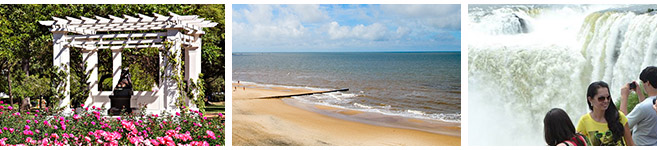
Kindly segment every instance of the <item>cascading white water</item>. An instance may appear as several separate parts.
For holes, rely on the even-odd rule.
[[[637,79],[640,71],[647,66],[656,65],[657,45],[657,16],[649,9],[657,6],[608,6],[576,5],[541,6],[513,5],[481,6],[473,5],[469,10],[470,26],[468,57],[469,115],[469,145],[545,145],[543,134],[543,118],[550,108],[563,108],[569,115],[575,126],[580,117],[589,111],[586,102],[586,87],[593,81],[603,80],[610,84],[612,97],[618,103],[621,85]],[[520,27],[519,19],[525,20],[525,27],[529,27],[528,32],[510,32]]]

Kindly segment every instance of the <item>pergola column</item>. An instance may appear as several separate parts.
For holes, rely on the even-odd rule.
[[[99,82],[98,79],[98,50],[96,49],[86,49],[82,51],[83,60],[86,64],[86,67],[85,71],[90,74],[89,75],[89,79],[86,81],[89,82],[89,86],[90,94],[93,95],[98,93]],[[89,106],[93,101],[94,96],[88,96],[87,100],[84,102],[85,106]]]
[[[120,79],[120,76],[122,72],[121,66],[122,64],[122,53],[120,49],[116,50],[112,50],[112,86],[111,88],[112,90],[117,86]]]
[[[53,32],[53,65],[58,66],[60,70],[61,70],[67,73],[65,84],[66,84],[64,97],[60,103],[59,102],[59,107],[65,107],[65,112],[71,112],[70,106],[70,49],[66,40],[68,32],[59,31],[57,32]]]
[[[191,46],[186,48],[185,53],[185,78],[183,78],[187,81],[187,85],[191,85],[191,80],[189,79],[193,79],[196,83],[197,82],[199,78],[199,74],[201,73],[202,47],[201,39],[199,34],[195,34],[197,35],[194,35],[195,42],[193,42]],[[190,106],[195,107],[189,99],[190,98],[186,98],[186,103]],[[195,95],[196,95],[198,91],[193,91]]]
[[[161,80],[163,80],[162,88],[163,92],[162,92],[164,100],[164,109],[169,111],[173,111],[177,109],[176,104],[176,99],[179,95],[177,91],[178,89],[176,85],[176,81],[165,77],[161,77]],[[168,51],[173,54],[179,54],[173,59],[177,59],[180,63],[181,61],[180,55],[182,45],[181,38],[182,34],[180,30],[174,29],[168,29],[167,32],[167,41],[172,43],[171,47],[169,47]],[[165,76],[172,76],[176,74],[173,69],[173,67],[182,68],[179,62],[176,66],[169,66],[167,65],[164,71]],[[162,54],[160,54],[161,61],[160,65],[164,65],[169,64],[169,58],[165,57],[162,57]]]

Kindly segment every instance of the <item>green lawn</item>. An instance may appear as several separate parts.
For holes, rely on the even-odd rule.
[[[206,108],[205,109],[206,113],[224,113],[225,111],[225,103],[213,103],[209,104],[206,104]]]

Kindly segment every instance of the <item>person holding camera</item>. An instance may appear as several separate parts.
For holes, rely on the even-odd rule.
[[[644,96],[641,90],[635,81],[624,85],[621,89],[621,111],[627,114],[627,104],[629,93],[633,91],[637,93],[640,103],[636,105],[632,111],[627,115],[628,123],[632,133],[632,138],[636,145],[648,146],[652,145],[653,146],[657,145],[657,112],[653,108],[654,103],[657,96],[657,67],[653,66],[649,66],[642,71],[639,77],[643,84],[642,85],[643,89],[645,90],[649,97],[644,99]]]

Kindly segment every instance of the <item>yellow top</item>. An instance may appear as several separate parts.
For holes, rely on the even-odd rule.
[[[589,140],[592,146],[621,146],[628,145],[622,134],[621,137],[622,137],[621,141],[614,143],[611,141],[613,136],[612,135],[611,130],[609,130],[607,123],[602,123],[595,121],[591,116],[589,112],[581,117],[577,126],[577,132],[581,134],[586,136]],[[623,126],[629,121],[623,113],[619,111],[620,118],[620,122]]]

